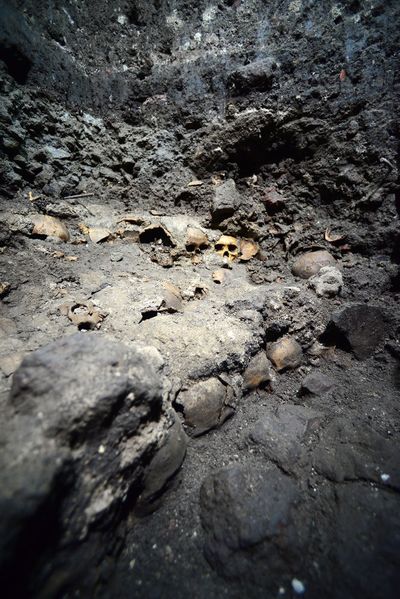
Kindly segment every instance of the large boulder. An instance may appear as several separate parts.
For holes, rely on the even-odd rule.
[[[169,406],[169,382],[163,375],[163,359],[156,349],[147,347],[127,347],[109,340],[98,333],[79,333],[59,340],[29,355],[16,372],[6,410],[6,419],[0,434],[2,453],[0,480],[0,567],[9,596],[33,593],[36,587],[46,588],[47,578],[60,580],[64,586],[87,565],[85,556],[90,554],[93,538],[97,538],[99,558],[104,553],[107,541],[98,542],[102,535],[113,535],[118,524],[129,511],[155,500],[182,463],[186,447],[185,436],[173,410]],[[59,589],[52,581],[50,585],[56,595]],[[67,546],[74,546],[68,553]]]
[[[231,465],[207,476],[201,488],[200,499],[202,525],[206,533],[205,554],[212,567],[227,578],[237,578],[252,584],[258,584],[262,589],[273,587],[291,571],[295,573],[301,560],[302,537],[304,532],[298,510],[299,492],[295,483],[276,468],[269,469],[237,465]]]
[[[344,307],[338,310],[333,313],[323,336],[323,341],[329,344],[333,344],[347,351],[351,351],[361,360],[369,357],[386,336],[387,329],[387,325],[384,313],[380,307],[363,304],[353,304]]]

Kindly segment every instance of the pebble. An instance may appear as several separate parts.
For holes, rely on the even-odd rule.
[[[296,578],[293,578],[291,582],[293,590],[296,594],[303,594],[305,591],[305,586],[303,583],[303,582]]]
[[[381,477],[382,482],[388,482],[390,478],[390,475],[385,473],[382,473],[380,479]]]
[[[120,253],[116,253],[118,252],[111,254],[110,258],[111,262],[119,262],[123,260],[123,255]]]

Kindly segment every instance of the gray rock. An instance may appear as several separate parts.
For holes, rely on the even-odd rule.
[[[317,425],[321,418],[321,414],[311,409],[302,406],[294,405],[289,405],[285,406],[280,406],[275,414],[270,412],[264,415],[255,425],[248,435],[251,442],[259,446],[266,457],[273,462],[277,464],[283,469],[288,472],[292,472],[302,457],[304,452],[302,444],[303,440],[312,429]]]
[[[314,395],[322,395],[328,392],[334,386],[334,382],[331,378],[324,374],[318,371],[314,371],[305,377],[302,383],[301,388],[301,393],[305,394],[310,393]]]
[[[273,380],[273,373],[272,366],[264,351],[262,351],[252,358],[243,375],[243,380],[244,388],[248,390],[253,390],[266,384]]]
[[[385,337],[387,330],[387,326],[384,314],[381,308],[365,304],[354,304],[345,307],[333,313],[323,337],[324,342],[335,345],[347,351],[353,351],[357,358],[362,359],[368,358]]]
[[[189,390],[180,392],[176,403],[182,407],[186,424],[190,427],[194,428],[193,435],[199,435],[222,424],[234,411],[234,401],[233,393],[230,387],[224,384],[218,379],[213,377],[195,384]]]
[[[271,57],[257,60],[246,65],[240,67],[231,73],[229,77],[229,82],[236,92],[244,92],[252,90],[250,89],[266,90],[271,87],[275,72],[277,68],[277,64],[275,59]]]
[[[220,222],[233,214],[240,204],[240,195],[237,190],[234,180],[230,179],[216,188],[214,197],[212,203],[211,210],[213,221]]]
[[[315,290],[316,294],[321,297],[334,297],[340,293],[343,285],[343,278],[339,269],[333,266],[325,266],[320,269],[318,273],[310,278],[308,283],[311,288]]]
[[[284,572],[290,562],[299,551],[298,536],[298,528],[295,524],[295,501],[299,495],[294,482],[274,468],[270,470],[238,465],[231,465],[212,474],[206,478],[202,485],[200,495],[201,521],[206,534],[205,554],[211,566],[226,577],[263,581],[266,585],[271,572],[277,575]]]
[[[320,435],[320,441],[313,454],[313,465],[318,472],[330,480],[341,482],[348,480],[368,480],[378,483],[382,483],[381,474],[389,474],[390,485],[400,490],[400,477],[398,469],[398,453],[390,442],[367,425],[359,422],[353,422],[342,418],[332,422]],[[340,443],[336,442],[340,438]]]
[[[44,148],[46,155],[52,159],[60,160],[64,160],[71,159],[72,157],[71,153],[67,150],[62,148],[55,147],[50,145],[46,145]]]
[[[67,541],[76,545],[76,564],[70,565],[71,572],[78,566],[84,552],[80,547],[91,531],[102,530],[102,535],[113,534],[114,529],[104,525],[104,521],[117,523],[128,505],[133,508],[140,493],[140,504],[151,502],[181,465],[185,452],[185,437],[178,419],[168,403],[169,383],[163,376],[163,361],[156,349],[143,347],[129,348],[111,341],[99,334],[80,333],[59,340],[29,355],[14,375],[9,401],[6,407],[7,423],[0,431],[2,458],[0,480],[1,530],[5,545],[0,556],[0,566],[25,563],[30,547],[23,540],[31,531],[31,522],[38,527],[38,557],[46,559],[48,572],[57,569],[58,549]],[[44,527],[40,514],[44,510],[49,524]],[[29,571],[27,577],[35,575]]]

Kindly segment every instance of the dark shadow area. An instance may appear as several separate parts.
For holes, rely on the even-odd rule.
[[[32,61],[20,51],[18,49],[15,45],[10,44],[0,43],[0,60],[4,62],[11,77],[19,84],[26,84],[32,65]]]

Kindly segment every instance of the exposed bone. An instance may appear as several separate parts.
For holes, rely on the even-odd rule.
[[[239,245],[238,241],[235,237],[224,235],[222,235],[219,240],[215,244],[215,251],[220,255],[230,261],[233,261],[238,258],[239,254]]]
[[[187,232],[186,240],[185,244],[187,251],[192,252],[198,253],[205,249],[209,246],[209,242],[206,234],[200,229],[193,227],[188,227]]]
[[[240,260],[247,261],[256,256],[259,251],[259,246],[255,241],[246,239],[242,239],[240,242],[240,252],[241,250]]]
[[[293,338],[289,336],[280,339],[276,342],[270,344],[267,351],[267,356],[272,362],[277,370],[281,371],[285,369],[292,369],[298,367],[301,362],[303,354],[302,349],[298,342]]]
[[[77,302],[70,304],[66,304],[60,307],[60,311],[68,316],[69,320],[81,330],[84,329],[91,329],[100,328],[100,323],[107,317],[107,313],[101,310],[91,302],[85,302]]]
[[[161,225],[151,225],[143,229],[139,234],[139,241],[144,244],[148,243],[149,244],[155,243],[166,246],[171,247],[175,247],[176,243],[167,229],[166,229]]]
[[[343,240],[345,237],[345,235],[336,234],[336,235],[331,233],[331,230],[332,229],[328,228],[325,230],[324,237],[327,242],[333,243]]]
[[[67,227],[58,219],[54,217],[45,215],[35,218],[34,223],[32,234],[47,237],[57,237],[64,241],[68,241],[70,237]]]

